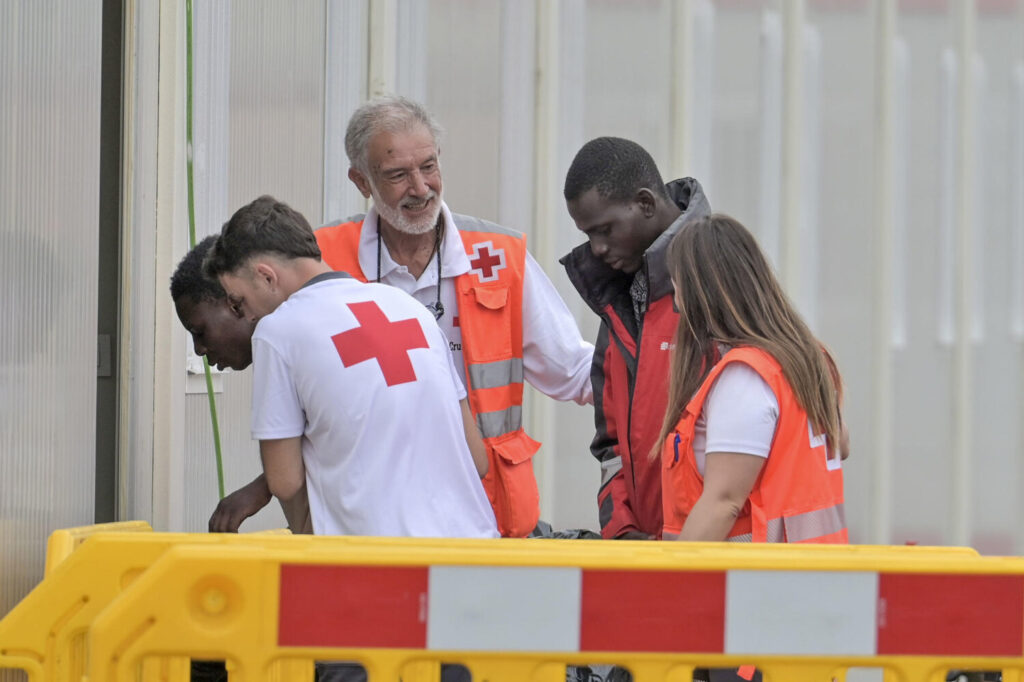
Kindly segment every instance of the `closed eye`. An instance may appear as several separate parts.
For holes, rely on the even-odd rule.
[[[232,313],[239,317],[243,317],[242,304],[245,299],[233,297],[228,297],[228,303],[229,307]]]

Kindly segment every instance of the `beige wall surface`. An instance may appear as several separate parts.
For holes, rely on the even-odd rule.
[[[93,522],[95,455],[97,260],[99,229],[100,54],[101,2],[70,0],[46,3],[14,2],[0,4],[0,89],[4,103],[0,108],[0,614],[7,612],[41,576],[46,536],[54,529]]]

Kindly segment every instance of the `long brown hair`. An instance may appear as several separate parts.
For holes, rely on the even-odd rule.
[[[841,382],[837,368],[822,344],[814,337],[783,291],[751,233],[735,219],[720,213],[691,221],[673,238],[667,250],[668,269],[682,299],[672,362],[667,410],[660,437],[652,454],[653,458],[680,418],[686,405],[718,360],[717,344],[756,347],[770,354],[779,364],[801,407],[807,414],[816,432],[827,436],[829,448],[838,453],[840,445],[841,419],[840,414]]]

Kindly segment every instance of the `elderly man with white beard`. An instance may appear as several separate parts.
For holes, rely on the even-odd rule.
[[[319,228],[315,233],[326,264],[362,280],[381,282],[401,289],[423,303],[434,315],[446,336],[469,397],[470,406],[486,443],[490,468],[484,483],[503,536],[522,537],[532,532],[539,518],[539,499],[531,459],[539,445],[522,430],[523,379],[553,399],[592,405],[590,374],[593,345],[583,340],[573,317],[540,266],[527,251],[524,234],[477,218],[453,213],[443,201],[439,125],[423,106],[400,96],[373,99],[354,112],[346,132],[346,151],[350,161],[349,179],[374,204],[367,213]]]

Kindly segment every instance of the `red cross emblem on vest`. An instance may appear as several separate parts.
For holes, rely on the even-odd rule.
[[[427,348],[428,344],[418,320],[414,318],[391,322],[375,301],[347,303],[360,326],[335,335],[331,337],[344,366],[349,367],[371,359],[376,360],[388,386],[416,381],[415,371],[409,356],[409,351],[418,348]]]
[[[492,242],[487,241],[474,244],[472,256],[470,260],[471,270],[482,283],[498,280],[498,271],[506,267],[505,253],[503,249],[495,249]]]

